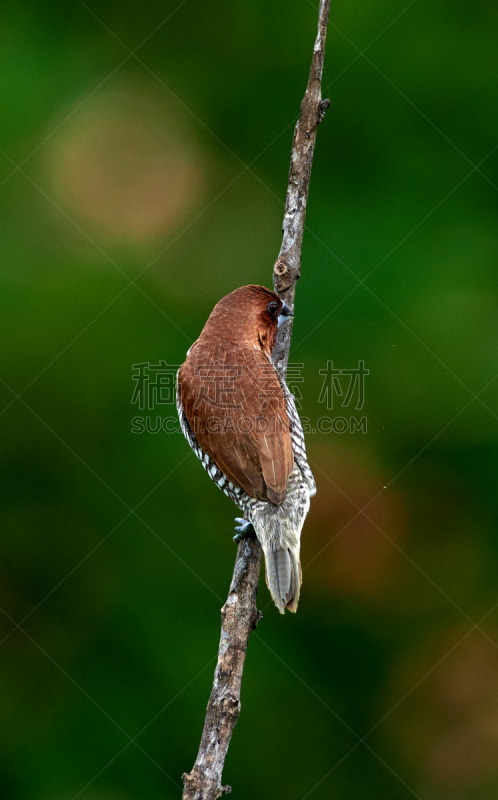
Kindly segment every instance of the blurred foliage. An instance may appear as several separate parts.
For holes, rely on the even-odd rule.
[[[292,130],[307,77],[318,12],[306,2],[108,1],[5,0],[0,11],[3,65],[0,76],[3,116],[0,162],[1,250],[0,328],[3,340],[0,392],[1,557],[0,796],[13,800],[151,800],[180,797],[181,773],[191,768],[197,751],[219,637],[219,610],[227,591],[235,554],[231,537],[235,507],[211,484],[180,434],[132,434],[132,365],[142,362],[180,364],[217,299],[243,283],[269,283],[278,248]],[[308,450],[319,488],[303,536],[304,585],[297,617],[279,617],[261,580],[262,623],[250,644],[244,678],[242,710],[223,775],[238,797],[478,800],[496,797],[498,744],[497,437],[498,164],[495,55],[498,8],[490,2],[373,0],[370,4],[333,4],[323,85],[332,105],[319,132],[311,188],[291,361],[302,364],[302,411],[313,431],[322,416],[367,417],[368,433],[309,433]],[[353,369],[361,359],[369,371],[364,409],[318,404],[326,363]],[[158,415],[174,416],[173,406],[159,406]]]

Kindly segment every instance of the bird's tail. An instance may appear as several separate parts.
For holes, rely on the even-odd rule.
[[[263,545],[265,556],[265,571],[266,583],[277,608],[283,614],[286,608],[292,612],[296,612],[297,608],[302,580],[302,573],[299,558],[290,548],[273,550],[270,546]]]
[[[266,501],[254,501],[250,513],[250,518],[265,554],[266,582],[277,609],[283,614],[286,608],[293,613],[297,608],[302,580],[302,574],[300,562],[300,536],[304,520],[309,508],[310,496],[309,489],[296,466],[289,480],[285,496],[280,506]]]

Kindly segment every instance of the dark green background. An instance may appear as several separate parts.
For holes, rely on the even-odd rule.
[[[195,759],[214,668],[222,600],[227,595],[235,554],[232,527],[236,509],[211,483],[180,434],[132,434],[132,365],[144,361],[180,364],[218,298],[244,283],[269,283],[278,251],[292,130],[307,79],[318,10],[305,0],[206,2],[102,2],[5,0],[0,11],[2,126],[0,140],[1,268],[1,513],[0,796],[9,800],[158,800],[180,796],[181,775]],[[369,4],[333,3],[323,84],[332,105],[319,132],[312,178],[291,361],[302,364],[302,412],[314,425],[321,416],[367,417],[368,433],[309,434],[308,450],[319,488],[303,532],[304,582],[298,614],[279,617],[261,580],[262,622],[250,643],[243,683],[242,710],[223,773],[236,798],[486,800],[498,789],[497,434],[498,202],[497,7],[491,2],[373,0]],[[363,410],[318,404],[324,366],[353,369],[362,358],[369,371]],[[151,417],[175,415],[174,406],[158,406]]]

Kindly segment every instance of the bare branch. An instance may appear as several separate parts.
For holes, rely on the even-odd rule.
[[[275,290],[290,307],[294,309],[295,285],[300,276],[302,244],[311,171],[317,132],[317,128],[330,104],[330,100],[321,100],[321,84],[325,50],[325,41],[331,0],[320,0],[318,30],[314,48],[309,80],[301,106],[301,113],[294,132],[283,225],[283,239],[279,256],[274,266],[273,281]],[[273,361],[280,374],[285,377],[292,335],[292,320],[280,329],[273,355]]]
[[[255,536],[243,540],[239,543],[230,591],[226,602],[222,609],[222,629],[212,691],[209,699],[201,742],[197,758],[191,773],[183,775],[184,787],[183,800],[213,800],[231,791],[230,787],[221,785],[222,772],[231,737],[240,712],[240,697],[242,674],[249,637],[261,617],[256,606],[256,594],[263,550]],[[295,286],[300,274],[302,243],[311,169],[318,125],[330,103],[321,99],[321,83],[330,0],[320,0],[318,30],[307,88],[301,106],[300,118],[295,129],[293,142],[283,225],[283,241],[279,256],[274,267],[273,281],[275,290],[290,307],[294,307]],[[281,327],[273,354],[274,364],[284,378],[288,361],[292,331],[292,320]]]
[[[227,600],[221,611],[222,619],[221,635],[212,691],[208,704],[200,748],[194,768],[189,775],[183,774],[184,787],[183,800],[214,800],[223,794],[228,794],[231,789],[220,785],[223,767],[231,736],[240,712],[240,693],[243,667],[250,633],[257,625],[260,615],[256,607],[256,595],[262,555],[261,546],[254,536],[241,541],[238,548],[233,576]]]

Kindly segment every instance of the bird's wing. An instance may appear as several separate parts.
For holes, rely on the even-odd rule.
[[[203,451],[207,453],[231,483],[241,488],[250,496],[263,498],[277,504],[282,502],[290,475],[294,466],[294,460],[289,419],[283,390],[274,367],[261,351],[256,349],[229,347],[225,345],[205,347],[197,343],[192,349],[178,375],[178,390],[184,412],[192,432]]]

